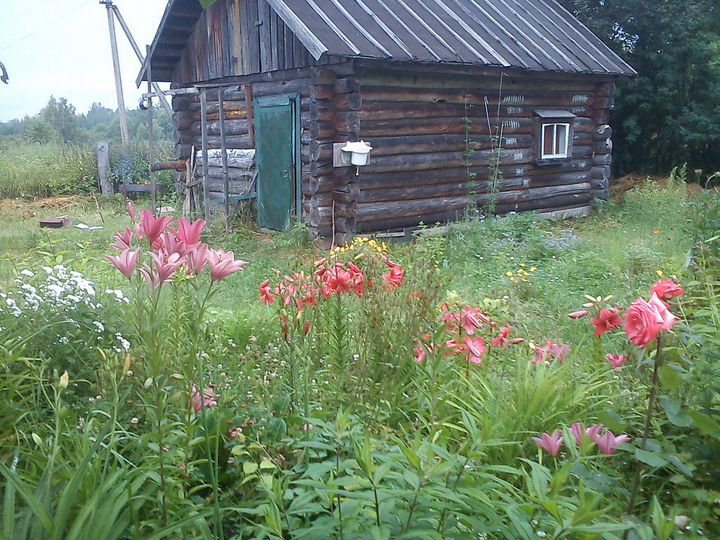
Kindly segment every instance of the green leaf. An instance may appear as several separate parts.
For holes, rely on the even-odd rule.
[[[22,482],[15,473],[11,472],[4,464],[0,463],[0,472],[14,488],[31,509],[34,516],[48,532],[52,530],[52,519],[46,509],[42,504],[31,492],[29,486]]]
[[[704,433],[714,435],[720,433],[720,425],[708,415],[705,414],[698,411],[693,411],[689,413],[695,427]]]
[[[249,475],[253,474],[258,471],[259,467],[256,463],[247,461],[249,462],[243,462],[243,472],[245,475]]]
[[[260,465],[260,470],[275,469],[276,465],[269,460],[270,459],[264,458],[266,459],[263,459]]]
[[[662,467],[668,464],[667,460],[666,460],[661,456],[655,453],[646,451],[636,447],[635,453],[635,457],[640,461],[652,467]]]
[[[681,404],[678,402],[662,396],[659,401],[666,413],[668,420],[674,425],[680,427],[688,427],[692,425],[692,419],[689,414],[681,410]]]
[[[682,374],[674,365],[665,363],[659,369],[658,374],[661,382],[664,387],[671,391],[677,390],[682,383]]]
[[[614,432],[620,432],[625,431],[628,425],[623,419],[617,412],[611,410],[607,410],[600,413],[598,417],[598,421]]]

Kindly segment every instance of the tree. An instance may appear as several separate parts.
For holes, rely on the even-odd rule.
[[[47,144],[57,139],[57,133],[49,122],[38,116],[27,122],[24,132],[24,138],[29,142],[34,143]]]
[[[51,96],[47,106],[41,111],[40,115],[45,121],[51,125],[60,140],[67,143],[79,142],[80,136],[79,126],[74,105],[69,104],[66,98],[62,98],[57,99],[53,96]]]
[[[666,172],[675,165],[687,162],[691,168],[720,171],[720,8],[715,0],[560,0],[563,4],[632,66],[637,70],[638,77],[619,79],[616,97],[616,109],[613,115],[615,167],[618,173],[633,171],[648,173]]]

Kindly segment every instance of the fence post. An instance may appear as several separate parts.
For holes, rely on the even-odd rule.
[[[96,150],[98,169],[98,177],[102,196],[111,197],[114,195],[113,185],[109,178],[109,171],[110,167],[109,156],[109,147],[107,142],[97,142]]]

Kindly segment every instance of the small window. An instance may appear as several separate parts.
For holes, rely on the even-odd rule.
[[[541,159],[563,159],[568,157],[570,127],[570,123],[543,123],[541,131]]]
[[[534,144],[538,166],[557,164],[557,161],[571,159],[573,152],[574,123],[576,116],[572,113],[565,110],[538,109],[534,111],[535,121],[535,132],[536,136]]]

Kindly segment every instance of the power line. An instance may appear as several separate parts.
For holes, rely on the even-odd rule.
[[[95,0],[85,0],[74,8],[64,13],[50,21],[45,25],[17,39],[12,43],[4,47],[0,48],[0,52],[7,50],[28,39],[49,28],[59,21],[78,11]]]

